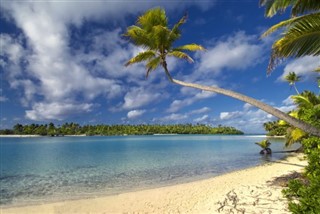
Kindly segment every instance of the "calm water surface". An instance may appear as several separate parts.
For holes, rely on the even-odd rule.
[[[1,195],[0,202],[1,207],[43,203],[68,199],[86,198],[119,193],[192,181],[211,177],[228,172],[261,164],[269,160],[275,160],[285,157],[286,154],[275,153],[267,160],[259,154],[260,149],[254,142],[261,141],[265,137],[257,136],[225,136],[203,135],[176,135],[174,136],[128,136],[106,137],[60,137],[52,138],[48,137],[30,138],[0,138],[1,171],[0,180]],[[284,145],[282,140],[271,140],[273,151],[282,151]]]

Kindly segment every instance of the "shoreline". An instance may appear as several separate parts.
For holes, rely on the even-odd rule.
[[[77,213],[117,213],[132,212],[173,213],[180,212],[203,213],[218,213],[219,208],[222,214],[227,209],[232,208],[228,202],[228,197],[232,194],[236,195],[239,200],[239,210],[243,205],[243,209],[257,211],[258,207],[254,205],[255,196],[259,195],[261,203],[260,208],[261,213],[269,209],[275,209],[282,213],[287,213],[286,202],[281,193],[281,187],[269,186],[267,183],[275,178],[294,171],[301,171],[306,164],[306,161],[301,161],[302,153],[289,156],[285,159],[272,162],[258,166],[228,173],[211,178],[203,180],[169,186],[123,193],[117,195],[105,196],[95,198],[71,200],[45,204],[19,207],[1,208],[1,213]]]

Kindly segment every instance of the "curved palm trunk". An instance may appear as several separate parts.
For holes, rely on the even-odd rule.
[[[313,135],[320,137],[320,130],[313,126],[305,122],[292,117],[285,113],[273,107],[255,99],[239,93],[229,90],[217,87],[209,86],[205,86],[193,83],[189,83],[174,79],[171,78],[171,82],[184,86],[199,89],[201,90],[213,92],[225,95],[243,101],[252,105],[276,117],[285,121],[295,127],[299,128],[304,131]]]
[[[317,128],[309,124],[295,118],[273,107],[255,99],[239,93],[229,90],[217,87],[200,85],[201,84],[189,83],[178,80],[172,78],[167,68],[167,65],[165,61],[162,64],[162,65],[169,80],[173,83],[188,87],[199,89],[201,90],[208,91],[225,95],[242,101],[250,104],[276,117],[285,121],[291,125],[313,135],[320,137],[320,130]]]

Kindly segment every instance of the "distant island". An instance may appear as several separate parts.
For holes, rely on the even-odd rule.
[[[79,135],[94,136],[99,135],[103,136],[126,135],[143,135],[166,134],[212,134],[241,135],[245,133],[233,127],[223,126],[211,127],[213,126],[202,124],[181,124],[163,125],[155,124],[125,125],[86,125],[82,126],[76,123],[71,122],[56,126],[52,123],[46,124],[31,124],[27,125],[17,124],[11,129],[0,130],[0,135],[29,135],[52,136]]]

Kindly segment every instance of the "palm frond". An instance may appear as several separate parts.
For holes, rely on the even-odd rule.
[[[146,75],[146,77],[147,79],[150,73],[151,72],[157,68],[160,64],[161,59],[160,57],[156,57],[152,59],[147,62],[146,66],[147,70]]]
[[[168,22],[166,14],[164,9],[158,7],[149,10],[141,16],[138,18],[137,23],[139,25],[148,32],[152,30],[153,27],[159,25],[163,26],[167,26]]]
[[[187,54],[183,52],[179,51],[172,51],[167,54],[167,55],[172,56],[179,58],[184,59],[191,63],[192,63],[194,62],[192,58]]]
[[[200,51],[198,50],[203,51],[206,49],[202,46],[197,44],[192,43],[194,44],[189,44],[178,47],[173,49],[175,51]]]
[[[283,37],[279,39],[273,44],[271,56],[268,68],[268,74],[271,72],[281,59],[291,57],[300,57],[308,55],[312,55],[315,56],[320,55],[320,12],[315,14],[311,14],[304,16],[304,18],[298,19],[290,24],[287,30],[283,33]]]
[[[169,33],[169,37],[168,39],[171,45],[176,39],[177,41],[178,37],[179,39],[181,35],[180,29],[179,29],[181,25],[185,23],[187,19],[187,14],[186,14],[178,21],[179,22],[175,24],[171,30],[170,35]]]
[[[308,98],[302,95],[294,95],[290,97],[293,99],[294,103],[295,103],[300,107],[312,108],[313,105]]]
[[[277,12],[283,13],[286,9],[288,7],[293,3],[297,1],[298,0],[260,0],[260,6],[265,6],[265,16],[270,17],[274,16]]]
[[[286,139],[285,146],[288,147],[297,142],[300,142],[307,134],[300,129],[292,127],[290,128],[289,128],[286,135]]]
[[[132,42],[138,46],[146,47],[152,43],[150,37],[145,30],[139,27],[139,26],[134,25],[127,28],[127,32],[124,35],[124,36],[129,37]]]
[[[268,148],[271,144],[268,140],[263,140],[259,142],[254,143],[258,145],[263,149],[264,149]]]
[[[152,47],[155,49],[157,49],[162,53],[169,48],[168,45],[169,45],[167,41],[168,35],[170,34],[170,30],[166,27],[159,25],[155,26],[154,26],[152,30],[152,34],[150,34],[150,38],[152,39],[153,43]]]
[[[137,55],[132,58],[127,62],[126,62],[125,66],[128,66],[132,64],[137,63],[144,61],[145,61],[152,58],[156,56],[155,52],[150,50],[142,52],[141,52]]]
[[[320,1],[316,0],[260,0],[260,6],[265,6],[265,16],[270,17],[271,17],[275,15],[279,12],[279,13],[283,13],[289,7],[291,7],[291,16],[296,16],[300,14],[304,14],[308,12],[312,12],[317,11],[320,9]]]

